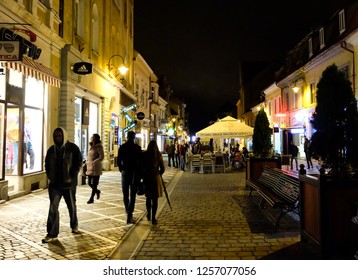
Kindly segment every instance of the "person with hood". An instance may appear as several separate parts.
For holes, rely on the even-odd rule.
[[[76,202],[76,189],[78,182],[77,176],[82,165],[82,156],[80,150],[76,144],[68,141],[67,136],[67,131],[63,128],[59,127],[54,130],[53,135],[54,144],[47,151],[45,159],[45,168],[49,183],[48,191],[49,193],[50,204],[47,222],[47,236],[41,241],[44,243],[48,243],[56,240],[59,233],[59,220],[60,218],[58,209],[61,198],[64,197],[69,213],[72,232],[76,234],[80,233],[78,229],[78,224]]]
[[[135,183],[135,178],[140,172],[140,163],[142,151],[141,152],[141,147],[135,143],[136,132],[130,130],[127,134],[127,142],[120,146],[118,150],[117,164],[120,172],[121,172],[121,177],[123,198],[126,214],[127,212],[127,224],[133,223],[133,213],[135,206],[137,187]]]
[[[101,191],[97,187],[99,183],[99,179],[102,174],[102,162],[104,158],[104,151],[101,140],[99,134],[93,134],[90,140],[90,148],[88,154],[86,163],[87,167],[86,175],[88,176],[88,185],[92,188],[92,192],[90,198],[87,203],[91,205],[94,201],[95,194],[99,200]]]

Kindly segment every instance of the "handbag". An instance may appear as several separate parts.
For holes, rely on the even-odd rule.
[[[137,189],[137,195],[144,195],[145,193],[145,185],[143,180],[142,179],[138,182]]]
[[[82,173],[81,175],[83,176],[86,176],[87,169],[87,165],[85,161],[82,166],[82,171],[81,169]]]

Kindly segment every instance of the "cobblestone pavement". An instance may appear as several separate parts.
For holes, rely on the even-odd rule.
[[[158,226],[153,226],[144,217],[135,226],[141,230],[131,232],[121,246],[116,247],[110,256],[111,259],[160,260],[209,260],[246,259],[250,260],[263,259],[318,259],[318,253],[309,245],[300,242],[299,219],[298,215],[286,215],[281,219],[279,228],[274,226],[280,210],[269,207],[263,209],[259,207],[260,197],[254,194],[251,198],[245,183],[246,178],[245,170],[237,171],[218,174],[202,174],[186,172],[179,172],[171,182],[168,188],[171,193],[170,199],[173,206],[173,211],[167,206],[162,206],[158,214]],[[319,172],[315,162],[315,168],[308,171],[310,174]],[[299,163],[304,163],[301,158]]]
[[[140,247],[133,255],[131,259],[142,260],[210,260],[247,259],[251,260],[260,259],[289,246],[296,244],[299,240],[299,223],[292,217],[284,217],[279,228],[274,228],[275,218],[280,213],[269,210],[258,209],[259,197],[255,195],[249,199],[245,184],[245,172],[238,172],[219,174],[194,174],[186,172],[176,175],[180,177],[171,196],[173,208],[172,212],[168,207],[164,207],[158,218],[158,225],[152,228]]]
[[[60,233],[57,241],[49,244],[42,244],[41,240],[46,234],[46,224],[49,202],[47,190],[41,190],[7,202],[0,205],[0,260],[99,260],[118,259],[155,260],[168,259],[172,260],[183,259],[315,259],[309,248],[297,246],[299,239],[299,225],[295,217],[286,215],[282,220],[279,229],[273,226],[277,213],[272,209],[258,209],[259,196],[248,197],[248,191],[245,187],[245,171],[239,171],[217,174],[201,174],[179,171],[173,168],[167,168],[164,177],[173,207],[172,212],[163,197],[159,199],[158,226],[153,226],[145,219],[145,196],[138,196],[134,216],[136,223],[128,226],[122,200],[120,177],[119,171],[104,172],[100,180],[101,199],[92,204],[87,204],[91,189],[86,185],[78,186],[77,201],[80,235],[75,235],[71,233],[67,208],[63,199],[60,204]]]
[[[106,259],[127,233],[135,225],[127,225],[125,212],[122,199],[120,172],[116,171],[105,172],[101,177],[99,187],[102,196],[92,204],[87,204],[91,190],[88,185],[77,186],[77,201],[79,228],[82,234],[76,235],[71,233],[67,208],[63,198],[60,204],[60,232],[57,241],[47,244],[42,244],[41,240],[46,236],[46,225],[49,203],[48,193],[47,189],[34,192],[25,196],[8,201],[0,206],[0,260],[59,260],[63,259],[72,260],[102,260]],[[145,196],[137,196],[136,208],[133,217],[139,221],[145,210]],[[168,168],[162,177],[168,183],[178,170]]]

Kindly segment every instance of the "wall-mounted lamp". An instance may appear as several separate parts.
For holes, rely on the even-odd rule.
[[[295,93],[298,93],[299,89],[299,87],[295,84],[297,83],[295,83],[292,89]]]
[[[121,55],[115,54],[117,55],[113,55],[110,57],[107,65],[110,72],[111,72],[111,71],[114,67],[112,66],[110,62],[113,57],[120,57],[122,59],[123,63],[118,67],[118,72],[119,70],[120,74],[125,75],[129,69],[129,68],[124,65],[124,59]],[[117,76],[118,76],[118,74],[114,75]]]

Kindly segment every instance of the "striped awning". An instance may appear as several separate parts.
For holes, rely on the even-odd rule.
[[[51,69],[47,67],[42,64],[35,61],[25,56],[23,56],[22,61],[2,61],[1,64],[5,67],[18,71],[22,73],[26,76],[30,76],[46,83],[52,85],[56,87],[60,87],[61,80],[53,73]]]

